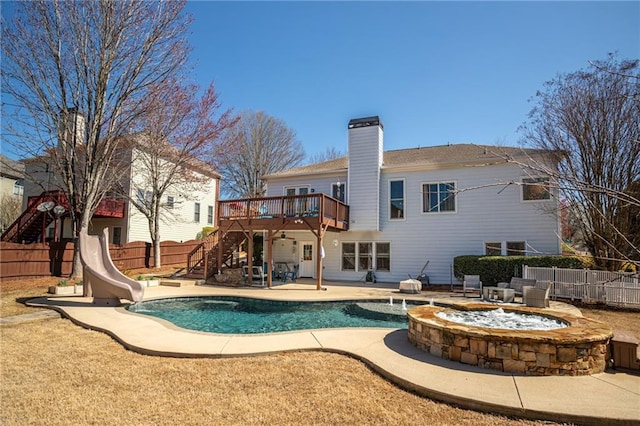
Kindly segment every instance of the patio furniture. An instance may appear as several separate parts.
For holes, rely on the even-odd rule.
[[[286,283],[287,279],[289,279],[293,282],[295,282],[296,281],[299,267],[300,266],[296,264],[293,268],[294,269],[289,269],[287,264],[287,269],[284,273],[283,278],[283,283]]]
[[[252,281],[262,281],[266,282],[267,280],[267,274],[263,272],[263,268],[259,266],[253,266],[252,269]],[[243,277],[245,280],[245,282],[248,282],[248,267],[249,266],[245,265],[242,267],[243,273]]]
[[[514,301],[515,295],[515,290],[511,288],[490,286],[482,288],[483,300],[498,300],[506,303],[510,303]]]
[[[548,281],[537,281],[535,287],[528,286],[523,288],[523,302],[526,306],[531,307],[549,307],[549,297],[552,285],[552,282]]]
[[[514,290],[516,295],[523,295],[523,287],[530,286],[535,288],[536,283],[536,279],[528,279],[516,277],[513,277],[509,283],[503,282],[497,283],[497,286],[503,288],[510,288]]]
[[[466,297],[466,292],[469,290],[474,291],[478,291],[480,296],[482,296],[482,283],[479,275],[464,275],[463,286],[463,297]]]
[[[415,279],[410,279],[406,280],[400,281],[399,286],[399,291],[402,293],[411,293],[415,294],[421,292],[422,285],[421,281],[419,281]]]

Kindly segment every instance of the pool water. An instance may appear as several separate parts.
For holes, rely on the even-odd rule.
[[[218,333],[239,334],[267,333],[309,329],[355,327],[407,328],[408,324],[405,311],[397,304],[390,306],[383,302],[375,303],[371,301],[361,302],[297,302],[275,301],[235,297],[195,297],[167,299],[141,302],[127,307],[128,311],[164,319],[180,327],[193,330]]]

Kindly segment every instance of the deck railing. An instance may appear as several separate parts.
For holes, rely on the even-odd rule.
[[[343,228],[348,227],[349,219],[349,206],[325,194],[320,193],[303,195],[238,199],[219,202],[219,219],[223,220],[236,219],[260,219],[316,217],[327,220],[332,220]]]

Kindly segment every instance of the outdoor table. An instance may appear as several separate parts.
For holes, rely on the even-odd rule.
[[[495,287],[491,286],[486,286],[488,287],[483,287],[483,300],[499,300],[503,302],[513,302],[515,297],[515,290],[510,288]]]

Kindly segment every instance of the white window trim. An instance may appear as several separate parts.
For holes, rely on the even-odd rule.
[[[387,210],[388,216],[389,221],[406,221],[408,209],[407,206],[407,200],[406,193],[407,195],[406,184],[406,178],[392,178],[394,179],[389,179],[388,184]],[[395,218],[391,217],[391,182],[403,181],[403,185],[403,218]]]
[[[295,189],[296,194],[294,195],[299,195],[299,189],[302,188],[307,188],[307,190],[308,190],[306,195],[310,195],[311,193],[310,184],[305,184],[307,185],[296,185],[284,186],[283,189],[283,195],[286,196],[287,194],[287,190],[290,189]]]
[[[486,243],[501,243],[501,252],[500,256],[508,256],[508,252],[507,245],[508,242],[515,243],[523,243],[524,245],[525,252],[519,255],[525,256],[529,255],[528,254],[527,250],[528,244],[527,240],[518,240],[514,239],[506,240],[500,240],[487,240],[483,241],[483,245],[482,250],[485,256],[487,256],[486,249]]]
[[[365,270],[359,269],[359,244],[372,244],[372,271],[376,272],[387,273],[391,272],[392,245],[391,242],[386,240],[382,241],[374,241],[369,240],[365,241],[342,241],[340,244],[340,272],[368,272],[369,269]],[[389,270],[378,270],[377,263],[377,244],[389,244]],[[345,270],[343,262],[343,244],[355,244],[355,269]]]
[[[424,204],[424,191],[423,189],[424,185],[437,184],[442,184],[453,183],[455,191],[458,187],[458,180],[441,180],[439,181],[426,181],[420,183],[420,211],[422,215],[429,216],[440,215],[457,214],[458,210],[458,194],[454,192],[455,206],[454,211],[448,211],[426,212],[423,210]]]
[[[543,175],[537,175],[531,176],[527,175],[520,178],[520,203],[547,203],[551,201],[553,197],[551,190],[550,184],[551,180],[549,176]],[[529,180],[531,179],[546,179],[548,184],[547,191],[549,195],[549,198],[540,199],[524,200],[524,190],[526,185],[525,180]]]

